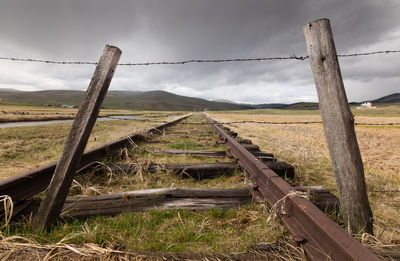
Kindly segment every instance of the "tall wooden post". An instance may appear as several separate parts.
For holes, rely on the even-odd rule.
[[[346,224],[350,233],[360,233],[365,232],[373,234],[373,218],[368,199],[365,181],[363,165],[354,127],[354,118],[348,104],[335,47],[329,19],[320,19],[309,23],[304,26],[304,32],[307,48],[319,98],[319,105],[323,122],[326,137],[338,188],[340,201]]]
[[[121,54],[121,50],[116,47],[106,45],[102,55],[96,68],[83,101],[80,106],[72,126],[59,161],[56,167],[53,177],[49,186],[45,197],[40,206],[36,220],[35,227],[38,229],[48,229],[56,220],[59,216],[67,195],[76,171],[90,135],[95,123],[115,70]]]

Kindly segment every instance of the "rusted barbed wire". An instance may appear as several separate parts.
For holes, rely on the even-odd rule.
[[[222,122],[222,124],[244,124],[249,123],[253,124],[280,125],[297,125],[302,124],[306,125],[311,124],[323,124],[323,122],[321,121],[308,121],[286,122],[281,122],[261,121],[232,121],[228,122]],[[400,122],[384,123],[367,123],[357,122],[353,124],[355,125],[362,126],[396,126],[396,125],[400,126]],[[137,119],[119,119],[122,120],[132,120],[140,122],[151,123],[167,123],[167,121],[159,120]],[[186,125],[208,125],[208,123],[204,122],[182,122],[179,124]]]
[[[123,63],[117,65],[126,66],[138,66],[159,65],[182,65],[190,63],[210,63],[231,62],[247,62],[258,61],[279,60],[303,60],[308,59],[308,56],[300,56],[290,55],[292,56],[282,57],[271,57],[249,58],[245,58],[223,59],[196,59],[181,61],[165,62],[159,62],[137,63]]]
[[[208,63],[231,62],[246,62],[255,61],[278,60],[304,60],[308,58],[308,56],[302,56],[298,57],[293,55],[286,57],[271,57],[249,58],[222,59],[208,59],[210,60],[202,59],[195,59],[180,61],[175,61],[167,62],[169,61],[155,62],[151,62],[129,63],[119,63],[118,66],[137,66],[160,65],[181,65],[189,63]],[[27,62],[33,62],[42,63],[72,65],[97,65],[97,62],[79,61],[57,61],[37,59],[23,58],[4,57],[0,57],[0,60],[5,60]]]
[[[291,122],[280,122],[260,121],[234,121],[230,122],[223,122],[223,124],[244,124],[248,123],[253,124],[277,125],[299,125],[304,124],[302,125],[315,124],[323,124],[323,122],[321,121],[313,121]],[[360,126],[400,126],[400,122],[396,123],[367,123],[357,122],[353,125]],[[147,123],[167,123],[167,121],[161,120],[157,120],[137,119],[114,119],[117,120],[126,120]],[[202,122],[182,122],[179,124],[186,125],[208,125],[208,123]],[[21,121],[17,121],[13,122],[0,122],[3,123],[14,123],[19,122]]]
[[[190,63],[210,63],[233,62],[252,62],[259,61],[282,60],[299,60],[303,61],[309,58],[308,56],[303,56],[289,55],[291,56],[273,57],[245,58],[219,59],[194,59],[179,61],[172,61],[150,62],[128,63],[119,63],[118,66],[138,66],[161,65],[182,65]],[[24,58],[6,57],[0,57],[0,60],[17,61],[24,62],[45,63],[50,64],[73,65],[97,65],[97,62],[83,61],[59,61],[39,59]],[[400,53],[400,50],[387,50],[383,51],[378,51],[361,53],[343,54],[339,54],[338,57],[347,57],[364,56],[382,54],[389,54]]]
[[[282,122],[260,121],[232,121],[230,122],[223,122],[223,124],[244,124],[248,123],[255,124],[286,125],[297,124],[295,125],[302,124],[306,125],[311,124],[323,124],[323,122],[321,121],[312,121],[290,122]],[[400,122],[384,123],[367,123],[357,122],[353,125],[362,126],[400,126]],[[209,123],[201,122],[182,122],[179,124],[186,125],[206,125]],[[139,121],[149,123],[157,122],[158,123],[167,123],[164,121],[151,120],[141,119],[134,119],[132,120]]]
[[[369,52],[361,53],[345,54],[339,54],[338,57],[347,57],[364,56],[380,54],[387,54],[396,53],[400,53],[400,50],[387,50],[385,51],[379,51]]]
[[[223,122],[223,124],[244,124],[248,123],[253,124],[277,125],[300,125],[319,124],[323,124],[323,122],[321,121],[313,121],[291,122],[281,122],[261,121],[234,121],[230,122]],[[364,123],[360,122],[360,123],[357,122],[353,125],[360,126],[400,126],[400,122],[398,123]],[[147,123],[167,123],[167,121],[159,120],[136,119],[117,119],[120,120],[126,120]],[[183,122],[179,124],[186,125],[206,125],[209,123],[199,122]],[[4,123],[16,123],[14,122],[1,122]]]
[[[281,122],[261,121],[232,121],[230,122],[222,122],[222,124],[244,124],[248,123],[255,124],[261,124],[280,125],[286,125],[297,124],[295,125],[302,124],[306,125],[309,124],[323,124],[323,122],[321,121],[311,121],[291,122]],[[399,123],[364,123],[360,122],[360,123],[357,122],[353,124],[355,125],[362,126],[393,126],[400,125],[400,121]],[[191,124],[196,125],[196,124],[200,125],[204,125],[208,123],[180,123],[182,124],[186,124],[190,125]]]
[[[0,57],[0,60],[18,61],[23,62],[43,63],[54,64],[61,64],[65,65],[69,64],[78,65],[97,65],[97,62],[89,62],[71,61],[59,61],[45,60],[39,59],[23,58],[5,57]]]

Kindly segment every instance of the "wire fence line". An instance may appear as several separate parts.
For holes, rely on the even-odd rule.
[[[172,61],[150,62],[128,63],[119,63],[118,66],[138,66],[161,65],[182,65],[190,63],[211,63],[234,62],[255,62],[277,60],[298,60],[303,61],[309,58],[309,56],[302,56],[290,55],[292,56],[272,57],[248,58],[219,59],[195,59],[179,61]],[[97,62],[81,61],[58,61],[38,59],[25,58],[5,57],[0,57],[0,60],[15,61],[23,62],[42,63],[52,64],[71,65],[97,65]],[[391,54],[400,53],[400,50],[387,50],[383,51],[379,51],[359,53],[345,54],[338,54],[338,57],[342,57],[344,58],[348,57],[365,56],[383,54]]]
[[[321,125],[324,123],[321,121],[312,121],[290,122],[281,122],[261,121],[232,121],[228,122],[221,122],[221,124],[231,125],[236,124],[250,124],[273,125],[309,125],[316,124]],[[363,122],[357,123],[357,122],[353,125],[360,126],[400,126],[400,122],[384,123],[361,123]],[[141,119],[117,119],[120,120],[126,120],[147,123],[168,123],[168,121],[163,120]],[[186,125],[209,125],[209,123],[205,122],[182,122],[179,124]],[[3,123],[11,123],[9,122],[0,122]]]
[[[277,125],[300,125],[319,124],[323,124],[323,122],[321,121],[314,121],[282,122],[260,121],[232,121],[228,122],[221,122],[221,124],[225,124],[229,125],[236,124],[247,124],[245,123],[254,124]],[[367,123],[357,122],[353,125],[360,126],[400,126],[400,122],[382,123]],[[158,120],[136,119],[131,119],[133,120],[142,122],[153,123],[167,123],[166,121]],[[186,125],[207,125],[210,123],[202,122],[182,122],[179,124]]]
[[[323,122],[321,121],[298,122],[267,122],[247,121],[237,121],[235,122],[226,122],[223,124],[243,124],[247,123],[256,124],[277,125],[297,125],[301,124],[305,125],[312,124],[323,124]],[[357,122],[353,124],[357,126],[400,126],[400,123],[357,123]]]

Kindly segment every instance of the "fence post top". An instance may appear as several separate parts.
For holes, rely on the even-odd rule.
[[[321,19],[317,19],[309,22],[304,26],[310,26],[312,24],[318,23],[322,23],[326,22],[330,23],[330,20],[327,18],[319,18]]]
[[[117,47],[112,45],[106,44],[105,49],[106,50],[107,49],[111,49],[112,50],[113,49],[121,54],[123,52]]]

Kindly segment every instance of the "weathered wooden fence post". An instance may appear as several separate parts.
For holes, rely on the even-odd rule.
[[[56,220],[59,216],[70,187],[76,170],[79,165],[80,160],[86,146],[89,137],[95,123],[115,70],[121,54],[120,48],[106,45],[102,55],[97,65],[84,99],[80,106],[72,126],[59,161],[56,167],[53,177],[46,193],[46,195],[40,206],[36,220],[35,227],[38,229],[48,229]]]
[[[320,109],[326,137],[338,188],[340,201],[346,224],[350,233],[360,233],[365,232],[373,234],[373,218],[368,199],[365,181],[363,165],[354,127],[354,118],[348,104],[335,47],[329,19],[320,19],[307,24],[303,27],[309,56],[318,94]]]

